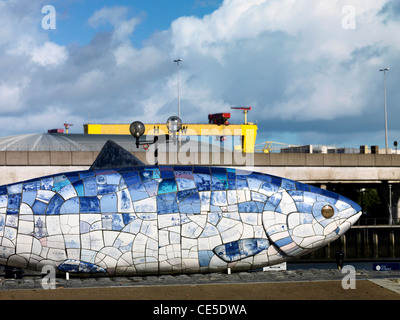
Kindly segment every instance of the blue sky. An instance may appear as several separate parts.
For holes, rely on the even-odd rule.
[[[87,44],[99,30],[91,27],[88,23],[88,21],[95,11],[100,10],[105,7],[115,7],[124,6],[129,8],[128,16],[138,16],[141,22],[137,27],[135,34],[131,36],[132,43],[137,47],[141,47],[143,42],[145,41],[155,32],[168,29],[172,21],[182,16],[196,16],[201,17],[214,11],[222,4],[222,0],[169,0],[150,0],[146,1],[140,0],[122,0],[118,1],[112,0],[64,0],[52,1],[57,11],[57,20],[58,28],[53,32],[51,32],[51,39],[59,44],[64,45],[75,43],[82,45]],[[104,30],[112,30],[112,25],[106,24],[99,29]]]
[[[400,42],[395,40],[400,32],[400,4],[398,0],[152,0],[146,1],[106,0],[0,0],[0,74],[0,136],[46,131],[50,128],[61,128],[64,122],[73,123],[70,133],[82,133],[84,122],[126,123],[138,120],[145,122],[163,122],[177,110],[177,69],[173,59],[181,58],[181,116],[184,123],[206,122],[208,113],[231,112],[233,124],[243,122],[243,116],[240,112],[231,110],[232,106],[253,106],[247,119],[259,125],[257,142],[274,141],[295,144],[316,144],[355,147],[362,145],[384,145],[383,78],[380,68],[390,67],[387,78],[389,145],[400,138],[399,80]],[[41,8],[51,4],[56,10],[56,30],[43,29]]]

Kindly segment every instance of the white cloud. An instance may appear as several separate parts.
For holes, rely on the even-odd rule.
[[[158,49],[152,46],[148,46],[141,49],[137,49],[128,44],[122,44],[116,48],[113,52],[116,62],[116,67],[127,67],[131,68],[133,72],[137,73],[146,72],[155,68],[165,61],[164,56]]]
[[[20,87],[3,84],[0,88],[0,92],[1,102],[0,108],[4,109],[19,110],[20,110],[21,106],[22,106],[21,97],[21,91]]]
[[[114,7],[105,7],[97,11],[89,18],[88,22],[92,27],[97,28],[103,26],[108,23],[112,25],[114,29],[113,32],[113,36],[116,41],[125,41],[133,32],[135,28],[142,20],[137,17],[128,18],[129,11],[128,7],[120,6],[116,6]]]
[[[68,56],[68,52],[64,46],[60,46],[52,42],[46,41],[42,46],[34,48],[31,53],[31,60],[36,63],[42,66],[56,66],[66,62]]]
[[[0,68],[7,76],[0,80],[0,102],[0,114],[13,114],[8,106],[13,105],[24,122],[32,113],[43,115],[51,108],[63,109],[63,119],[73,118],[75,122],[73,129],[79,132],[79,119],[83,125],[89,112],[92,121],[107,122],[130,121],[138,118],[144,121],[165,121],[177,108],[177,71],[174,59],[183,58],[181,65],[181,107],[183,120],[187,122],[207,121],[207,112],[229,112],[229,106],[253,105],[248,120],[260,122],[260,132],[264,130],[270,135],[284,131],[290,136],[297,135],[309,140],[314,134],[306,135],[301,132],[319,132],[324,139],[337,138],[336,130],[343,130],[358,140],[363,131],[380,130],[379,118],[382,100],[382,76],[377,69],[387,66],[394,68],[388,74],[388,101],[392,117],[400,116],[400,111],[394,110],[394,103],[400,96],[397,89],[399,77],[394,70],[399,58],[400,42],[394,40],[400,29],[400,23],[393,11],[387,12],[394,2],[390,0],[340,0],[336,1],[316,0],[227,0],[213,13],[200,18],[192,16],[181,17],[171,22],[169,29],[154,33],[139,49],[130,42],[144,17],[133,14],[131,9],[125,6],[106,7],[94,12],[88,20],[88,25],[99,31],[89,44],[81,46],[62,46],[48,39],[48,33],[40,29],[40,0],[9,0],[0,2],[0,18],[5,26],[0,32]],[[356,8],[356,30],[342,28],[343,9],[346,4]],[[16,127],[5,122],[1,134],[15,132]],[[233,121],[242,121],[243,117],[240,112],[232,111]],[[23,11],[23,4],[31,7]]]
[[[382,47],[391,45],[386,34],[387,29],[398,32],[399,25],[384,26],[378,14],[385,1],[350,1],[357,8],[357,30],[343,30],[342,25],[343,14],[341,10],[349,1],[311,1],[307,0],[267,1],[257,1],[231,0],[224,2],[223,6],[212,14],[201,19],[193,17],[185,17],[174,21],[171,27],[171,42],[176,55],[215,60],[222,66],[208,69],[209,75],[203,70],[200,81],[215,84],[212,79],[214,74],[222,71],[226,82],[235,81],[240,82],[240,86],[233,84],[227,88],[222,84],[217,88],[227,91],[231,90],[232,96],[236,96],[233,89],[241,88],[244,100],[256,102],[255,108],[266,110],[264,119],[321,120],[331,120],[345,116],[359,116],[364,109],[369,107],[365,92],[378,75],[375,68],[383,58],[375,56],[366,60],[361,58],[344,67],[354,52],[368,46]],[[275,83],[276,91],[266,97],[261,90],[256,91],[252,88],[259,86],[259,81],[264,81],[266,87],[271,83],[271,79],[283,80],[280,86]],[[215,90],[214,95],[227,96],[229,92]],[[264,60],[262,55],[254,56],[257,50],[264,51]],[[373,72],[365,69],[373,65]],[[240,69],[241,64],[245,64],[247,68]],[[254,95],[245,96],[247,92]],[[280,41],[273,41],[279,37]]]

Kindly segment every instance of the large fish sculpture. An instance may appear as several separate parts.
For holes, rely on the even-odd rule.
[[[44,177],[0,187],[0,264],[10,267],[40,270],[45,266],[53,266],[60,272],[83,273],[91,275],[132,275],[213,272],[227,270],[248,270],[276,264],[305,254],[329,243],[341,236],[355,223],[361,214],[359,206],[352,201],[329,191],[286,179],[265,174],[229,168],[193,166],[145,166],[128,152],[112,142],[108,142],[90,169],[86,171],[71,172]]]

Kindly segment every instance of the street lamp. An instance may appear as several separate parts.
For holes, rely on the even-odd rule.
[[[140,142],[139,143],[139,138],[144,134],[145,130],[145,126],[142,122],[138,121],[133,121],[135,122],[132,122],[129,128],[131,134],[136,140],[136,147],[139,148]]]
[[[176,116],[172,116],[167,119],[166,125],[169,131],[173,133],[173,137],[174,145],[176,142],[176,133],[180,131],[182,128],[182,122],[180,118]]]
[[[145,145],[149,146],[151,144],[155,144],[154,155],[154,164],[158,166],[158,136],[154,135],[153,140],[148,140],[140,141],[140,137],[145,133],[145,126],[142,122],[138,121],[135,121],[130,124],[129,130],[131,134],[136,140],[136,146],[138,149],[140,145]]]
[[[174,62],[177,63],[178,73],[178,86],[177,84],[178,90],[178,116],[180,119],[180,62],[182,62],[182,59],[175,59]]]
[[[393,224],[392,213],[392,185],[389,183],[389,211],[390,220],[389,223],[391,225]]]
[[[386,93],[386,71],[388,71],[391,69],[390,68],[386,68],[378,70],[384,72],[384,105],[385,123],[385,141],[386,155],[388,152],[388,143],[387,126],[387,110]]]

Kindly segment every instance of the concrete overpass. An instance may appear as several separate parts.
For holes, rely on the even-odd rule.
[[[388,203],[391,195],[393,219],[398,220],[400,205],[400,155],[372,154],[313,154],[297,153],[245,154],[234,152],[212,152],[208,153],[200,152],[189,152],[171,153],[159,152],[158,161],[160,165],[168,164],[191,165],[209,165],[233,167],[256,171],[271,174],[302,182],[325,186],[341,184],[352,184],[352,187],[360,189],[372,185],[379,187],[386,203]],[[0,185],[12,183],[51,174],[69,171],[84,170],[88,169],[98,155],[98,151],[0,151]],[[149,152],[131,152],[145,163],[154,164],[154,154],[149,148]]]
[[[185,153],[170,153],[160,152],[158,159],[160,165],[168,164],[191,165],[209,165],[235,167],[281,176],[286,178],[308,183],[400,183],[400,155],[373,154],[289,154],[274,153],[266,154],[261,153],[245,154],[233,152],[229,153],[203,153],[199,152]],[[0,184],[5,184],[49,174],[71,170],[83,170],[88,168],[98,155],[99,151],[0,151]],[[143,162],[150,164],[154,163],[154,156],[151,152],[131,152]]]

